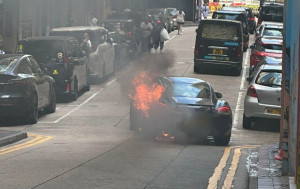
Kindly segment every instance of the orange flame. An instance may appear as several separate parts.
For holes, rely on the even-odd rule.
[[[130,95],[130,97],[133,101],[134,106],[137,110],[141,110],[148,118],[151,104],[156,103],[158,102],[162,95],[165,90],[164,87],[156,83],[154,85],[150,76],[149,78],[146,72],[141,72],[139,75],[134,78],[132,83],[133,83],[134,88],[133,95]]]

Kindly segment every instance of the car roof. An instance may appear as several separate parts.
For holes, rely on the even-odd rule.
[[[78,40],[74,37],[70,36],[42,36],[38,37],[35,37],[27,38],[19,41],[23,42],[38,41],[54,41],[69,40]]]
[[[261,42],[265,44],[269,44],[282,45],[283,43],[283,37],[268,36],[264,36],[261,38]]]
[[[266,2],[261,6],[264,7],[284,7],[284,3],[276,2]]]
[[[54,28],[50,30],[55,32],[56,31],[96,31],[98,30],[105,31],[107,30],[103,27],[99,26],[92,26],[94,27],[86,26],[74,26],[70,27],[66,27]]]
[[[215,11],[215,13],[228,14],[241,15],[246,14],[244,12],[236,11],[222,10],[218,11]]]
[[[243,12],[247,10],[243,7],[223,7],[222,10],[227,11],[239,12]]]
[[[275,65],[265,64],[261,66],[260,68],[261,72],[263,70],[278,70],[278,71],[282,70],[282,65]]]
[[[205,81],[197,78],[183,77],[177,77],[173,76],[170,76],[166,77],[161,77],[168,80],[173,83],[183,83],[188,84],[203,83],[208,83]]]
[[[279,22],[269,22],[263,21],[261,25],[268,28],[283,28],[283,23]]]
[[[241,23],[242,22],[233,20],[219,19],[207,19],[205,20],[201,20],[200,23],[213,23],[220,22],[220,23],[224,22],[236,24],[241,25]]]

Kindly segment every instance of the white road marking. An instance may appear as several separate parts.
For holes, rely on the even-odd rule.
[[[107,86],[111,85],[112,84],[116,81],[116,78],[112,80],[105,84]]]
[[[174,35],[174,36],[169,39],[171,40],[166,41],[165,44],[166,44],[170,41],[174,39],[177,35]]]
[[[74,112],[80,108],[91,100],[100,93],[103,89],[102,87],[98,92],[95,93],[82,103],[63,116],[59,118],[53,122],[40,122],[38,123],[47,124],[52,124],[57,123],[67,117]]]
[[[237,103],[235,109],[234,119],[233,122],[233,126],[232,130],[237,130],[238,123],[239,119],[239,111],[241,111],[244,109],[240,109],[240,108],[242,101],[243,94],[245,93],[245,84],[246,72],[247,66],[245,65],[248,65],[248,60],[249,50],[247,50],[245,59],[243,67],[242,78],[240,87],[240,91],[238,96]]]

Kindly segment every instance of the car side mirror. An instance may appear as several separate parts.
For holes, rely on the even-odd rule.
[[[217,92],[215,92],[216,97],[219,99],[223,97],[223,95],[221,93]]]

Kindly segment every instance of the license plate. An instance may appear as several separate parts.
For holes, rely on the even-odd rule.
[[[213,49],[213,54],[218,55],[223,55],[223,49]]]
[[[267,113],[272,114],[280,114],[281,113],[280,109],[276,108],[267,108],[266,111]]]

